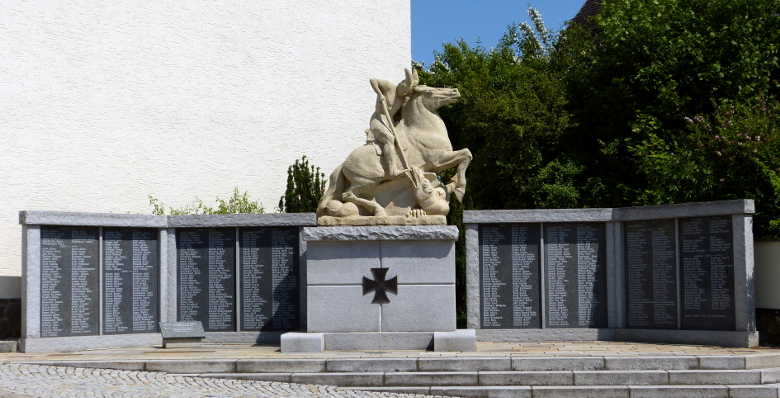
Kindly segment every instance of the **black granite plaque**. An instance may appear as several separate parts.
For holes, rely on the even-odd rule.
[[[41,337],[79,336],[99,334],[99,244],[97,227],[75,227],[41,226]]]
[[[236,331],[236,311],[235,238],[236,232],[235,228],[188,228],[177,230],[178,296],[178,321],[201,321],[206,332]]]
[[[733,231],[732,220],[729,216],[680,219],[680,277],[682,281],[682,328],[694,330],[736,330]]]
[[[606,242],[605,223],[550,223],[544,225],[545,235],[546,316],[545,326],[549,328],[574,328],[587,327],[600,328],[608,326],[607,307]]]
[[[159,320],[159,255],[157,233],[157,229],[125,228],[103,228],[103,334],[148,333],[156,333]]]
[[[481,224],[479,228],[479,245],[481,285],[481,310],[482,328],[541,328],[541,308],[539,247],[540,243],[540,224]]]
[[[297,227],[268,227],[264,228],[240,228],[241,318],[241,331],[287,331],[300,329],[299,244]]]
[[[677,269],[676,260],[675,219],[662,220],[635,221],[625,223],[625,271],[627,306],[627,327],[632,328],[661,329],[678,329]]]

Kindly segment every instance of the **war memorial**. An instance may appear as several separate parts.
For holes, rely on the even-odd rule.
[[[456,329],[455,246],[460,230],[445,223],[451,195],[460,200],[466,192],[467,168],[472,157],[468,149],[453,150],[436,109],[459,100],[458,89],[421,86],[415,73],[408,70],[397,85],[377,78],[370,81],[378,97],[365,144],[356,148],[333,172],[316,214],[146,215],[44,211],[21,211],[18,218],[23,230],[23,335],[18,348],[28,354],[123,348],[174,350],[212,346],[279,347],[277,352],[258,359],[145,360],[60,362],[43,361],[38,364],[132,369],[201,376],[334,385],[369,390],[482,397],[602,396],[777,396],[780,355],[732,353],[610,356],[566,355],[527,356],[478,351],[478,344],[586,344],[602,342],[707,345],[748,349],[757,347],[752,227],[753,201],[742,200],[628,208],[466,211],[463,218],[466,242],[468,329]],[[455,167],[453,180],[441,182],[439,172]],[[367,359],[362,353],[381,353]]]

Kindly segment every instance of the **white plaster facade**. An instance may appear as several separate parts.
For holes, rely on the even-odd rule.
[[[148,194],[170,206],[181,207],[198,198],[210,203],[216,196],[228,197],[236,186],[263,202],[267,212],[273,212],[286,185],[286,168],[304,154],[328,175],[353,148],[365,142],[365,133],[376,99],[368,81],[372,76],[400,82],[411,58],[410,0],[269,0],[257,1],[223,0],[216,2],[179,0],[131,1],[44,0],[0,2],[0,256],[0,298],[16,290],[17,278],[1,278],[21,275],[19,210],[151,213]]]

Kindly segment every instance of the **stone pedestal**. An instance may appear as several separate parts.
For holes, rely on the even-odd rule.
[[[424,349],[432,344],[435,332],[456,332],[455,280],[455,241],[459,235],[455,226],[388,226],[384,227],[346,227],[304,228],[302,236],[307,246],[307,333],[288,333],[282,337],[282,352],[299,352],[297,347],[322,347],[326,349],[361,349],[385,347],[389,349]],[[311,340],[315,333],[323,344],[302,344],[301,339]],[[368,340],[375,342],[368,345],[364,344]]]

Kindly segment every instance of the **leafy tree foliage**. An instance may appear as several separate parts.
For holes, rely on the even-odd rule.
[[[316,212],[318,203],[324,192],[325,188],[325,182],[324,173],[320,172],[320,168],[309,164],[305,155],[300,160],[296,160],[288,169],[287,187],[285,193],[280,199],[278,207],[279,211],[289,213]]]
[[[470,47],[464,42],[446,45],[433,64],[421,71],[421,80],[430,85],[459,87],[463,95],[460,102],[441,111],[455,147],[468,147],[475,155],[469,171],[469,193],[473,208],[607,207],[745,198],[757,200],[756,231],[757,236],[780,236],[777,175],[780,162],[776,148],[778,121],[775,110],[780,90],[780,3],[776,0],[607,0],[596,19],[597,31],[592,34],[575,25],[557,33],[546,30],[536,10],[530,10],[532,24],[512,25],[496,48]]]
[[[256,214],[265,212],[263,205],[258,201],[252,201],[247,191],[241,193],[236,186],[231,197],[225,200],[218,197],[215,199],[216,207],[207,206],[201,199],[196,199],[192,204],[179,208],[168,207],[168,214],[173,215],[192,215],[215,214],[241,214],[245,213]],[[152,214],[159,215],[166,215],[166,206],[157,199],[149,195],[150,205],[153,207]]]

